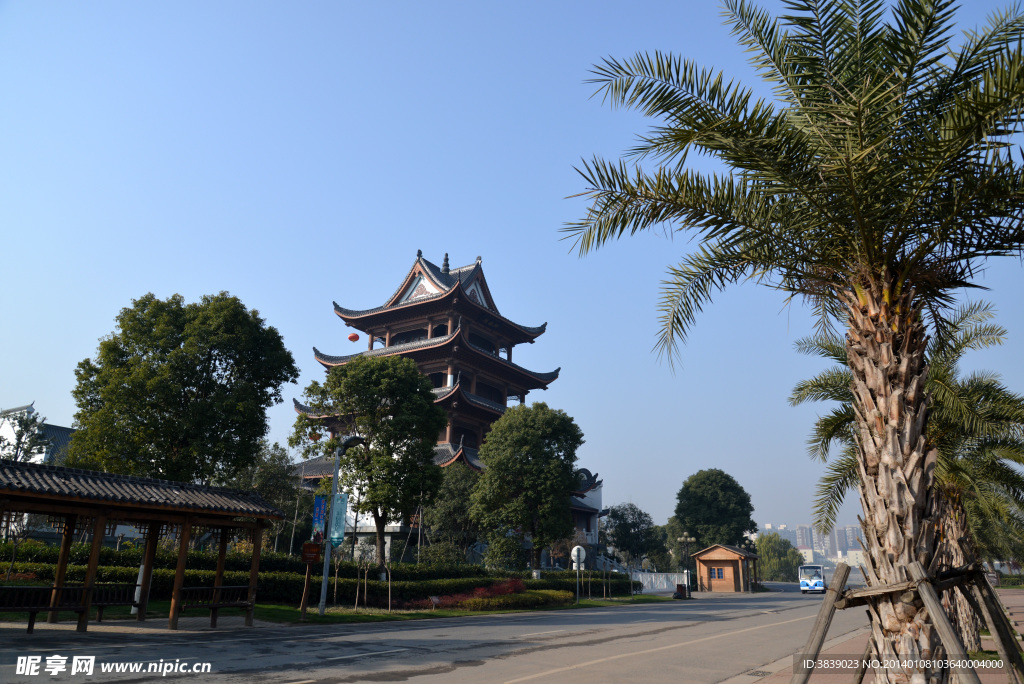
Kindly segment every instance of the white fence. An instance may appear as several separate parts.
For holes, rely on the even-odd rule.
[[[685,584],[688,573],[661,573],[635,572],[630,577],[635,581],[641,582],[645,593],[650,592],[675,591],[677,584]]]

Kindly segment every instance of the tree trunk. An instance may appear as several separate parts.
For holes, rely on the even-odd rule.
[[[932,563],[932,572],[942,571],[964,566],[967,562],[967,553],[964,545],[970,543],[966,522],[966,513],[958,497],[954,494],[940,490],[935,493],[933,504],[935,512],[934,519],[938,521],[939,529],[935,556]],[[980,634],[981,622],[979,616],[975,614],[961,587],[956,587],[951,590],[944,592],[941,597],[943,607],[968,652],[981,651]]]
[[[867,580],[871,586],[909,581],[907,566],[916,560],[929,569],[934,551],[935,527],[929,513],[936,452],[926,449],[924,432],[927,413],[925,390],[927,370],[924,358],[927,338],[919,310],[914,304],[912,291],[893,296],[890,278],[864,278],[858,291],[840,293],[849,312],[847,348],[857,426],[861,501],[864,515],[861,521],[868,558]],[[908,603],[899,592],[877,596],[869,604],[874,652],[880,660],[895,659],[942,658],[944,650],[919,597]],[[897,668],[877,671],[876,682],[907,682],[917,673]],[[921,681],[942,682],[946,674],[929,670]]]
[[[387,521],[386,517],[374,509],[373,514],[375,524],[376,536],[376,564],[379,570],[385,566],[385,529]]]

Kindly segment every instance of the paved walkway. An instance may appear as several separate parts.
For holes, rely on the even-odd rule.
[[[867,646],[869,630],[863,629],[854,634],[827,641],[822,651],[822,657],[836,659],[855,659],[861,657]],[[789,657],[770,664],[758,670],[727,680],[721,684],[747,684],[753,682],[790,682],[793,672],[793,658]],[[1024,631],[1024,589],[998,589],[998,593],[1001,600],[1006,607],[1011,621],[1018,632]],[[851,679],[851,672],[832,674],[814,673],[809,681],[820,684],[848,684]],[[978,669],[977,673],[982,684],[1005,684],[1007,676],[1003,671]],[[985,650],[997,651],[994,639],[982,636],[982,647]],[[871,682],[870,673],[864,681]]]

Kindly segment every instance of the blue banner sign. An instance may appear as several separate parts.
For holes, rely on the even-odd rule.
[[[335,547],[340,546],[344,539],[346,523],[346,517],[348,498],[347,494],[343,492],[338,492],[335,497],[331,510],[330,538],[331,544]]]
[[[323,496],[315,496],[314,500],[313,517],[313,525],[312,534],[314,539],[318,538],[322,539],[324,531],[327,507],[327,497]]]

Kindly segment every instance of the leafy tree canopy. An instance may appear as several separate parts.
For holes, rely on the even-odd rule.
[[[540,568],[540,551],[556,541],[570,537],[574,530],[570,509],[570,497],[577,485],[575,474],[576,451],[583,443],[583,433],[570,416],[563,411],[549,408],[543,401],[527,406],[510,407],[493,425],[479,453],[486,466],[472,497],[471,517],[486,531],[491,544],[513,532],[521,541],[527,534],[533,543],[533,567]]]
[[[636,564],[644,557],[661,549],[662,545],[661,536],[650,515],[631,502],[610,507],[607,519],[607,530],[610,541],[628,564]]]
[[[22,411],[0,418],[0,423],[7,422],[13,431],[13,435],[10,439],[0,435],[0,458],[17,462],[26,462],[43,455],[50,442],[46,436],[44,427],[45,419],[37,411]]]
[[[684,482],[677,496],[678,500],[675,516],[686,532],[698,539],[691,552],[715,544],[742,545],[745,540],[744,534],[758,531],[752,518],[753,508],[749,495],[733,477],[718,469],[706,469],[695,473]]]
[[[228,293],[204,296],[200,302],[187,304],[179,294],[162,301],[148,293],[117,314],[115,332],[101,340],[96,358],[83,360],[76,368],[77,384],[73,392],[78,408],[67,464],[119,473],[156,477],[179,481],[208,483],[254,464],[261,440],[268,431],[266,409],[281,401],[281,384],[297,380],[297,368],[278,331]]]
[[[480,534],[479,528],[470,515],[472,493],[480,477],[480,473],[461,463],[456,463],[442,469],[443,480],[434,501],[425,511],[424,519],[432,545],[444,542],[450,543],[461,550],[463,561],[470,547],[479,540]]]
[[[770,581],[791,582],[797,581],[797,572],[799,567],[803,562],[803,557],[798,550],[794,548],[789,540],[782,538],[778,533],[763,533],[758,535],[756,542],[756,551],[758,555],[758,571],[762,579]]]
[[[433,386],[412,360],[397,356],[377,357],[362,356],[330,370],[324,383],[312,382],[303,393],[314,416],[329,416],[346,432],[359,435],[365,439],[365,446],[350,447],[341,458],[339,486],[350,494],[350,506],[359,513],[372,515],[377,529],[376,548],[378,565],[384,565],[384,530],[388,520],[407,520],[420,503],[429,504],[441,483],[441,469],[433,463],[435,441],[446,420],[445,412],[434,403]],[[305,456],[332,452],[339,444],[338,438],[313,443],[311,435],[324,429],[321,419],[301,414],[296,421],[289,444],[302,447]]]

